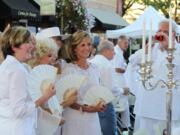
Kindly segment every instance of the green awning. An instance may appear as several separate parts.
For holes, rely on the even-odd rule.
[[[115,13],[116,12],[106,10],[98,9],[89,8],[88,10],[90,14],[91,14],[101,22],[104,24],[112,25],[121,26],[127,26],[128,24],[122,17]]]

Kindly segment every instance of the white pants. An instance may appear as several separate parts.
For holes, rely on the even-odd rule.
[[[120,113],[121,114],[121,118],[122,126],[121,124],[122,128],[127,128],[131,126],[130,122],[130,118],[129,105],[127,96],[121,96],[120,99],[119,103],[120,102],[124,102],[123,105],[124,103],[125,110]]]
[[[140,116],[136,115],[135,118],[134,128],[134,132],[138,131],[140,128]]]

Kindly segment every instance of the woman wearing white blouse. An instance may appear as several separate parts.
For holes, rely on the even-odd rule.
[[[31,59],[34,47],[31,42],[31,37],[30,33],[26,28],[22,27],[11,27],[4,31],[1,40],[1,44],[3,55],[5,59],[2,63],[0,67],[0,109],[0,133],[3,135],[36,135],[35,130],[35,113],[36,107],[41,105],[46,102],[49,98],[55,94],[55,90],[54,90],[53,86],[46,90],[46,93],[34,103],[30,97],[27,88],[27,81],[28,73],[22,63],[27,61],[27,60]]]
[[[63,71],[61,76],[76,73],[81,74],[87,77],[88,79],[87,83],[84,83],[82,87],[78,90],[79,94],[78,101],[69,107],[64,109],[63,115],[66,121],[64,125],[62,127],[62,135],[101,135],[101,130],[98,116],[97,112],[103,111],[105,108],[104,102],[101,102],[96,105],[84,105],[83,103],[83,99],[88,89],[89,88],[96,85],[100,85],[99,82],[99,78],[98,73],[99,73],[96,66],[87,62],[87,58],[89,57],[91,50],[91,39],[89,35],[86,32],[82,31],[77,31],[67,40],[69,40],[68,49],[69,59],[70,63],[66,65],[66,67]]]

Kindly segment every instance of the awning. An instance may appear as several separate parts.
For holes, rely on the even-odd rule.
[[[1,18],[8,17],[12,17],[25,18],[38,19],[40,17],[39,10],[35,5],[28,0],[1,0],[0,2],[0,6],[1,10],[0,15]]]
[[[112,25],[121,26],[127,26],[128,24],[123,18],[114,12],[113,11],[109,11],[105,10],[107,11],[101,9],[97,9],[89,8],[88,10],[90,14],[91,14],[95,17],[101,22],[104,24]]]

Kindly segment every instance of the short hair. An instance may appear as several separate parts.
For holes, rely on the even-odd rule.
[[[82,42],[84,38],[88,38],[91,39],[90,35],[86,32],[81,30],[79,30],[73,34],[67,39],[65,44],[67,48],[66,47],[67,58],[68,62],[72,62],[77,60],[77,57],[75,51],[76,47]]]
[[[107,40],[102,40],[98,46],[98,52],[101,53],[106,49],[108,49],[108,50],[113,48],[114,46],[114,45],[111,41]]]
[[[120,35],[118,39],[118,43],[122,41],[122,40],[126,40],[127,39],[128,40],[127,36],[123,35]]]
[[[30,35],[30,31],[24,27],[20,26],[13,26],[15,27],[10,27],[7,29],[2,33],[0,43],[3,55],[3,56],[5,59],[7,55],[14,55],[14,50],[13,52],[12,47],[14,47],[18,48],[24,43],[28,43],[30,39],[31,33]]]
[[[48,54],[50,53],[48,52],[53,52],[57,57],[58,52],[58,48],[56,44],[53,39],[49,38],[37,38],[36,41],[36,50],[34,56],[34,58],[28,63],[33,67],[40,64],[39,61],[40,58]]]
[[[172,24],[172,32],[173,30],[176,34],[177,26],[174,20],[172,19],[171,18]],[[158,29],[162,24],[167,23],[169,24],[169,19],[164,19],[160,21],[158,25]]]

